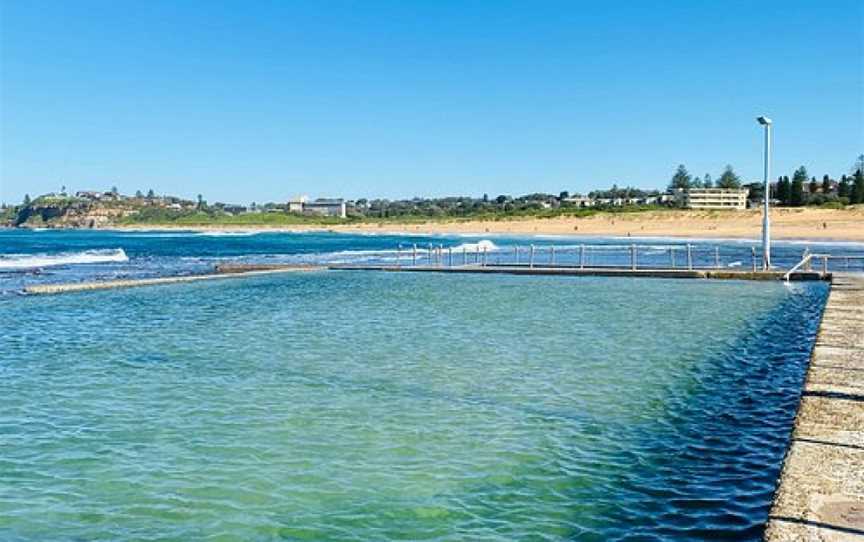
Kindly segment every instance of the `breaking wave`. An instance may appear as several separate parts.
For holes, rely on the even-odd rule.
[[[117,249],[89,250],[78,252],[65,252],[50,254],[41,253],[33,254],[14,254],[0,255],[0,269],[23,269],[65,265],[122,262],[129,261],[128,257],[122,248]]]
[[[227,231],[218,230],[212,231],[196,232],[194,235],[206,237],[247,237],[255,235],[263,232],[255,231]]]
[[[453,247],[453,251],[462,251],[464,250],[470,252],[479,250],[482,251],[492,251],[499,250],[499,246],[489,240],[481,240],[475,243],[464,243],[457,246]]]

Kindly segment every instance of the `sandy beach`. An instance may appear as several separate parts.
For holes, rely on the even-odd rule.
[[[124,228],[133,230],[178,229],[209,231],[300,231],[321,230],[366,233],[437,233],[593,236],[624,236],[643,237],[648,236],[702,238],[759,238],[761,234],[761,210],[743,211],[707,211],[662,210],[630,213],[602,213],[585,218],[562,217],[544,219],[534,218],[490,221],[462,220],[399,223],[391,221],[324,226],[318,225],[297,225],[276,227],[258,226],[139,226]],[[804,208],[782,208],[772,210],[772,237],[776,239],[800,239],[854,241],[864,242],[864,205],[840,209]]]

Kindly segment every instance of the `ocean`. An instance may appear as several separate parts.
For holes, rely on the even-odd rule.
[[[40,297],[19,294],[32,283],[196,273],[222,260],[295,262],[392,261],[398,244],[476,249],[477,244],[504,255],[516,246],[591,243],[596,258],[610,258],[611,248],[632,240],[267,233],[234,235],[181,232],[0,232],[0,451],[0,540],[649,540],[760,539],[790,433],[811,348],[827,293],[826,284],[585,277],[417,274],[328,271]],[[748,260],[752,242],[721,242],[724,266]],[[775,247],[776,261],[797,261],[804,246],[791,242]],[[636,240],[647,254],[684,241]],[[813,245],[813,251],[861,251],[861,245]]]
[[[695,267],[749,268],[753,264],[752,253],[760,254],[758,242],[748,240],[721,240],[544,236],[519,236],[400,235],[383,233],[374,235],[340,234],[325,232],[291,233],[287,232],[43,230],[0,229],[0,298],[19,293],[28,285],[50,283],[184,275],[209,272],[217,262],[321,264],[332,263],[410,263],[415,246],[419,263],[426,262],[430,251],[442,250],[443,263],[455,263],[480,257],[485,249],[489,263],[515,261],[517,248],[519,261],[526,263],[530,257],[530,246],[535,245],[535,261],[539,264],[547,262],[593,265],[629,265],[630,245],[636,245],[639,266],[688,266],[686,245],[691,245],[691,260]],[[788,269],[800,260],[805,249],[819,253],[864,256],[864,243],[784,241],[773,243],[773,264]],[[833,261],[832,268],[842,268],[843,262]],[[860,270],[860,260],[852,263]]]

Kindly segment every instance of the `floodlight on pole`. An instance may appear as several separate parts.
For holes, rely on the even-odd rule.
[[[757,121],[765,128],[764,159],[764,204],[763,219],[762,242],[763,262],[762,266],[763,270],[770,270],[771,266],[770,253],[770,220],[769,216],[770,186],[769,182],[770,176],[771,146],[771,138],[772,120],[764,116],[758,116]]]

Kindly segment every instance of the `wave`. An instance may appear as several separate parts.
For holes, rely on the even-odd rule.
[[[223,231],[210,231],[198,232],[194,235],[200,236],[211,237],[246,237],[256,235],[262,232],[256,231]]]
[[[78,252],[65,252],[50,254],[41,253],[33,254],[14,254],[0,255],[0,269],[24,269],[64,265],[125,262],[130,260],[122,248],[117,249],[89,250]]]
[[[469,252],[484,251],[492,252],[493,251],[500,250],[500,247],[491,241],[483,239],[475,243],[464,243],[453,247],[453,251],[465,251]]]
[[[116,232],[119,235],[126,235],[138,238],[180,238],[205,237],[245,237],[259,234],[265,232],[255,231],[225,231],[221,230],[209,231],[202,231],[204,232],[190,230],[174,231],[150,230],[141,230],[125,231],[121,230]]]

